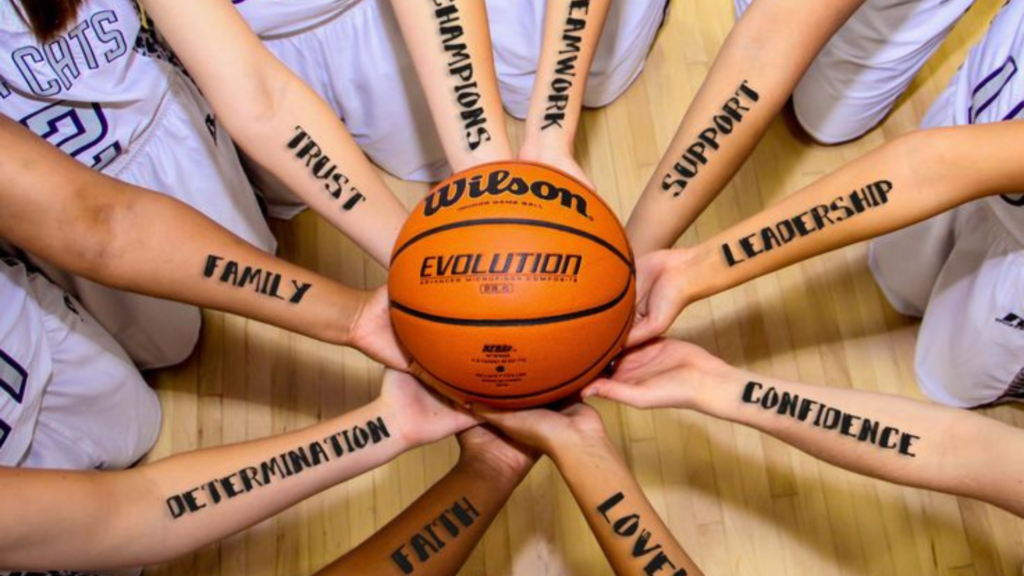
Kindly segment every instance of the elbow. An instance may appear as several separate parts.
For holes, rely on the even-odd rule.
[[[114,288],[124,289],[128,280],[124,275],[124,263],[132,261],[138,252],[146,249],[141,231],[153,224],[150,220],[165,210],[160,205],[164,202],[177,202],[161,194],[105,178],[102,188],[93,187],[75,192],[75,197],[83,199],[71,220],[61,227],[67,240],[62,243],[61,261],[55,263],[73,273]]]
[[[234,86],[226,93],[210,94],[210,100],[219,119],[242,149],[253,149],[251,142],[263,136],[252,136],[254,130],[258,131],[274,124],[282,115],[282,111],[287,109],[296,87],[302,83],[276,59],[270,59],[254,69],[258,72],[246,76],[247,82],[242,86]],[[238,99],[237,94],[245,94],[244,98]]]
[[[58,265],[73,273],[99,282],[108,283],[108,278],[112,263],[116,262],[120,248],[123,231],[119,229],[118,222],[127,221],[123,213],[128,208],[125,204],[127,199],[123,199],[117,194],[96,194],[95,190],[83,189],[75,192],[74,197],[80,199],[79,209],[72,212],[68,220],[60,223],[58,232],[63,241],[54,248],[57,253],[48,258]]]
[[[973,200],[999,192],[992,189],[989,180],[978,172],[977,143],[971,140],[972,135],[960,127],[919,130],[902,136],[890,142],[891,151],[903,160],[903,172],[915,181],[914,187],[918,189],[922,202],[934,204],[937,212],[944,211]]]

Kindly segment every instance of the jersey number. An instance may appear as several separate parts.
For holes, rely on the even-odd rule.
[[[0,349],[0,389],[20,405],[23,400],[28,375],[26,370],[14,359]],[[0,450],[3,447],[11,431],[11,426],[0,418]]]
[[[65,101],[61,101],[41,109],[21,119],[20,123],[70,156],[97,170],[102,170],[121,154],[122,150],[121,144],[116,141],[104,147],[104,141],[109,133],[109,123],[100,105],[95,103],[90,104],[72,105]]]
[[[1018,65],[1014,57],[1010,55],[1005,62],[993,72],[984,78],[974,90],[972,94],[972,100],[968,114],[970,123],[974,124],[978,120],[978,116],[989,108],[1002,93],[1019,71]],[[1024,102],[1020,102],[1013,109],[1000,120],[1007,121],[1024,119]],[[1024,206],[1024,194],[1019,195],[1002,195],[1001,198],[1010,205],[1021,207]]]

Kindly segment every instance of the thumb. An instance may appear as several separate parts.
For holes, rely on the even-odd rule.
[[[581,172],[576,176],[582,183],[592,191],[596,193],[596,187],[592,181],[584,174]]]
[[[609,379],[600,379],[593,382],[582,391],[582,398],[598,397],[638,408],[646,408],[650,405],[645,392],[639,385],[625,383]]]
[[[412,359],[410,355],[405,350],[400,347],[396,347],[391,349],[383,351],[380,358],[375,358],[387,367],[395,369],[404,372],[413,373],[414,367]]]
[[[685,296],[674,292],[670,289],[666,290],[663,285],[653,286],[652,291],[647,300],[646,313],[635,325],[627,340],[627,346],[631,347],[660,336],[668,330],[676,319],[681,313],[686,304]]]
[[[498,410],[483,404],[472,403],[468,405],[469,410],[478,418],[485,422],[498,426],[507,419],[507,411]]]
[[[656,318],[652,315],[647,315],[640,319],[631,329],[627,337],[625,348],[632,348],[640,345],[661,335],[668,326],[662,327]]]

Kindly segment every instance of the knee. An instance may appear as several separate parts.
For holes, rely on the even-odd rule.
[[[530,94],[521,87],[515,86],[510,83],[505,82],[500,84],[500,95],[504,109],[509,115],[518,120],[525,121],[528,113],[530,98]],[[535,81],[536,76],[532,75],[530,85]]]
[[[822,86],[823,81],[819,74],[811,70],[794,92],[791,100],[793,112],[797,122],[806,135],[819,144],[828,146],[841,144],[858,139],[876,126],[884,116],[878,117],[877,106],[854,101],[831,94],[829,89]]]
[[[593,109],[597,109],[605,107],[611,104],[620,97],[639,74],[643,67],[642,62],[639,69],[630,74],[628,82],[614,82],[602,75],[600,71],[592,72],[585,92],[583,104],[586,108]]]
[[[794,97],[792,101],[794,116],[797,123],[805,134],[813,141],[819,145],[828,146],[840,145],[857,139],[864,135],[872,126],[863,127],[850,124],[846,125],[828,125],[825,119],[820,117],[816,110],[805,104],[801,104],[802,100]]]
[[[162,408],[157,394],[143,382],[145,387],[137,400],[136,418],[133,424],[135,432],[135,442],[130,446],[127,455],[128,464],[136,462],[143,457],[154,447],[160,432],[162,420]]]
[[[181,363],[188,359],[197,345],[202,325],[202,316],[198,308],[190,307],[182,311],[174,321],[167,323],[158,330],[150,330],[142,337],[126,343],[122,337],[121,343],[139,369],[146,370],[170,367]]]
[[[1008,381],[1000,376],[1001,367],[985,362],[987,356],[952,352],[941,354],[924,350],[919,345],[915,360],[915,371],[919,386],[923,393],[935,402],[949,406],[961,408],[974,408],[990,404],[1001,400],[1007,391]]]
[[[139,460],[149,452],[155,444],[161,428],[162,411],[158,396],[145,381],[139,372],[132,370],[123,374],[113,399],[117,405],[111,412],[111,417],[107,424],[112,440],[109,451],[103,458],[103,468],[114,469],[126,468]]]

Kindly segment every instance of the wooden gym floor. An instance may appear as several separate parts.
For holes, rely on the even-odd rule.
[[[841,471],[757,432],[692,413],[673,411],[642,412],[602,402],[600,408],[611,434],[659,512],[695,560],[710,575],[1017,576],[1024,561],[1024,522],[979,502],[886,484]],[[867,389],[920,398],[911,369],[917,323],[893,312],[869,277],[863,245],[817,258],[688,307],[671,334],[697,342],[731,362],[767,374],[821,385]],[[370,400],[378,391],[380,368],[356,352],[331,346],[230,315],[208,312],[201,344],[187,364],[150,375],[166,410],[162,434],[149,459],[293,430],[352,409]],[[458,455],[453,439],[405,455],[389,465],[321,494],[250,530],[167,565],[148,568],[151,576],[307,576],[367,538],[447,472]],[[617,103],[585,115],[577,152],[600,192],[625,218],[654,168],[734,20],[729,0],[676,0],[642,76]],[[979,0],[882,126],[855,143],[831,148],[812,145],[779,119],[750,162],[680,243],[690,244],[750,215],[895,136],[913,130],[1004,0]],[[467,575],[599,575],[612,573],[556,470],[544,460],[516,492],[460,574]],[[308,212],[290,223],[275,224],[282,256],[354,286],[377,287],[386,274],[337,232]],[[427,191],[427,186],[387,180],[410,206]],[[1024,426],[1024,410],[1003,406],[986,414],[1019,427]],[[514,139],[520,136],[522,124],[509,119]]]

